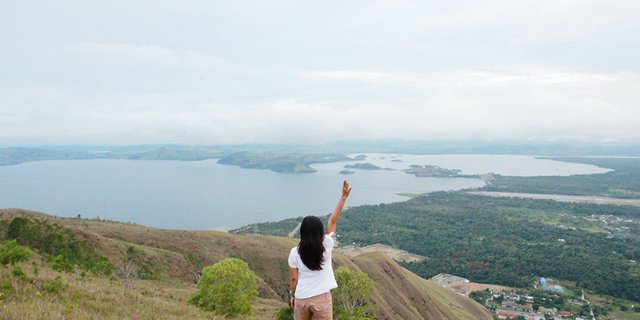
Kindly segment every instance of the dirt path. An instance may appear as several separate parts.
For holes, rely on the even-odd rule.
[[[497,197],[525,198],[530,199],[537,199],[552,200],[562,202],[579,202],[599,204],[625,205],[636,206],[640,206],[640,199],[625,199],[596,196],[577,196],[569,195],[547,194],[516,193],[508,192],[499,192],[477,191],[468,191],[469,194]]]
[[[477,283],[469,281],[468,279],[448,274],[441,273],[428,280],[442,287],[448,288],[460,294],[467,296],[474,291],[481,291],[486,289],[490,289],[492,291],[513,291],[514,289],[510,287],[492,284]]]
[[[297,233],[301,226],[301,223],[299,223],[288,235],[289,238],[294,238],[296,233]]]
[[[380,252],[386,255],[390,258],[397,261],[410,262],[419,262],[424,260],[427,258],[422,256],[410,253],[406,251],[398,249],[388,246],[380,244],[374,244],[369,246],[361,247],[356,247],[351,245],[338,248],[338,251],[345,255],[352,257],[372,252]]]

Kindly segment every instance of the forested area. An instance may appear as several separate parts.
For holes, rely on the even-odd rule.
[[[504,176],[496,175],[494,180],[482,189],[486,191],[555,194],[578,195],[598,195],[619,198],[640,198],[640,158],[604,158],[582,157],[554,157],[544,159],[590,164],[615,170],[602,174],[559,176],[546,176],[526,177]]]
[[[405,202],[386,205],[352,207],[341,219],[339,229],[341,242],[363,244],[382,243],[429,257],[425,262],[405,264],[407,268],[427,278],[443,272],[465,277],[478,282],[495,283],[518,287],[530,286],[536,277],[545,276],[575,281],[578,286],[609,295],[640,301],[640,273],[637,265],[629,260],[640,260],[640,242],[636,233],[632,237],[608,238],[607,233],[586,231],[569,225],[571,220],[579,221],[593,214],[601,214],[640,219],[640,209],[622,206],[564,203],[549,201],[485,197],[471,195],[460,192],[440,192],[422,196]],[[544,214],[545,222],[537,219]]]

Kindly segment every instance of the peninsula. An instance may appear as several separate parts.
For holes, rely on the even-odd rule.
[[[309,165],[316,163],[323,163],[353,160],[343,154],[325,153],[312,154],[292,153],[266,152],[243,151],[230,154],[218,160],[217,164],[232,165],[240,166],[242,168],[267,169],[276,172],[293,173],[297,174],[302,173],[312,173],[317,171]]]

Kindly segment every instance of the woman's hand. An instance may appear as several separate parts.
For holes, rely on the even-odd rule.
[[[350,195],[351,189],[347,180],[344,180],[343,183],[342,194],[342,198],[345,199]]]
[[[343,180],[342,195],[329,219],[326,231],[326,235],[327,234],[335,233],[336,229],[336,223],[340,216],[347,198],[350,196],[351,189],[347,180]]]
[[[290,305],[291,309],[294,309],[295,305],[295,297],[291,297],[290,300]]]

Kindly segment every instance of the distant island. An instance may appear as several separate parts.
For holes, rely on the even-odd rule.
[[[408,174],[412,174],[418,177],[472,177],[465,175],[461,175],[462,170],[456,169],[447,169],[434,165],[411,165],[408,169],[402,170]]]
[[[16,147],[0,148],[0,165],[13,165],[33,161],[56,160],[80,160],[103,159],[142,160],[165,160],[196,161],[219,158],[224,154],[226,148],[217,147],[175,145],[169,145],[159,146],[150,145],[146,146],[128,146],[112,147],[78,146],[40,147],[36,148]]]
[[[354,160],[359,161],[365,160],[367,157],[368,156],[364,154],[361,154],[357,155],[351,158]]]
[[[225,165],[235,165],[243,168],[268,169],[275,172],[292,173],[298,174],[303,173],[312,173],[317,171],[309,165],[316,163],[323,163],[352,160],[353,159],[341,154],[329,154],[325,153],[315,154],[288,153],[242,151],[228,155],[219,159],[217,163]]]
[[[370,170],[382,170],[382,168],[378,166],[374,165],[370,163],[356,163],[354,164],[348,164],[343,167],[346,169],[351,169]]]
[[[355,174],[355,171],[349,170],[348,170],[344,169],[346,170],[341,170],[339,173],[344,175]]]

